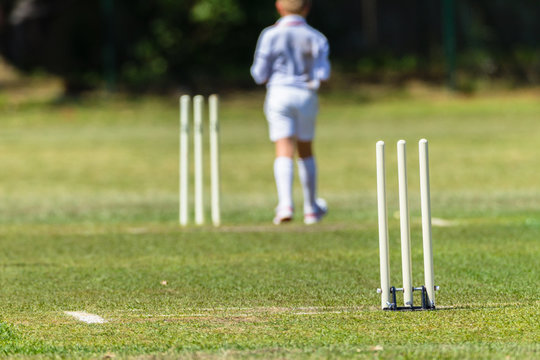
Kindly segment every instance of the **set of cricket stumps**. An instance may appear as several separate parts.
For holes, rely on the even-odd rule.
[[[411,244],[408,197],[407,169],[406,160],[406,144],[404,140],[397,141],[398,179],[402,266],[403,288],[397,288],[390,283],[389,242],[386,185],[385,150],[385,144],[382,140],[376,143],[377,179],[378,214],[379,232],[380,268],[381,288],[377,290],[381,295],[381,308],[387,310],[435,309],[435,291],[439,289],[434,284],[432,237],[428,147],[427,140],[421,139],[419,145],[420,190],[424,261],[424,286],[414,287],[412,277]],[[413,294],[416,290],[421,292],[421,306],[414,306]],[[404,300],[404,306],[397,306],[396,292],[403,292]]]
[[[193,115],[193,125],[194,199],[194,224],[199,225],[205,224],[204,185],[203,146],[204,142],[203,135],[205,112],[205,98],[201,95],[194,96],[193,100],[189,95],[180,96],[180,117],[179,186],[179,222],[181,226],[187,226],[190,222],[189,199],[189,177],[190,173],[189,160],[189,149],[191,126],[190,115]],[[210,158],[211,217],[214,226],[219,226],[221,222],[220,205],[220,167],[219,122],[218,113],[219,99],[217,95],[211,95],[208,99],[208,113]]]

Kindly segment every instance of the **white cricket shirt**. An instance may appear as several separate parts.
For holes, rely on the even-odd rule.
[[[267,83],[267,87],[278,86],[290,86],[304,89],[317,90],[320,85],[320,81],[326,80],[330,77],[329,48],[328,41],[324,35],[307,24],[305,19],[298,15],[289,15],[282,18],[274,25],[263,30],[258,41],[253,64],[251,68],[251,73],[256,83],[261,84]]]

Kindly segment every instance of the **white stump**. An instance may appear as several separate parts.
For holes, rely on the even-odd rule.
[[[179,222],[181,226],[187,226],[189,219],[188,201],[189,181],[189,122],[190,96],[185,95],[180,97],[180,140],[179,159],[180,163],[179,170]]]
[[[219,100],[218,95],[211,95],[209,99],[209,113],[210,135],[210,147],[211,169],[211,212],[212,222],[214,226],[219,226],[221,222],[220,209],[220,157],[219,150],[220,152],[219,139],[219,123],[218,110]]]
[[[194,180],[195,202],[195,225],[204,225],[204,215],[203,192],[203,113],[204,97],[200,95],[194,96]]]
[[[377,180],[378,217],[379,231],[379,242],[380,264],[381,298],[381,305],[382,309],[388,308],[391,302],[392,304],[390,290],[390,274],[389,251],[388,221],[387,210],[386,183],[385,158],[385,144],[382,140],[376,143]]]
[[[408,190],[406,160],[406,143],[403,139],[397,142],[398,169],[399,191],[400,223],[402,259],[402,271],[403,281],[404,303],[405,306],[413,306],[413,294],[412,273],[412,269],[410,237],[409,209],[408,202]]]
[[[433,261],[432,238],[431,215],[430,192],[429,169],[428,146],[428,141],[425,139],[421,139],[419,143],[420,184],[421,200],[422,225],[423,241],[424,263],[424,269],[425,283],[428,299],[428,306],[435,307],[435,291],[434,278]]]

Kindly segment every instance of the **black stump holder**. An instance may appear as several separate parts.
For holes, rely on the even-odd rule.
[[[428,297],[427,292],[425,286],[421,286],[420,288],[414,288],[414,290],[421,290],[421,306],[403,306],[401,307],[397,306],[397,302],[396,295],[397,291],[396,287],[390,287],[390,291],[392,299],[392,303],[386,308],[383,310],[390,311],[408,311],[431,310],[435,310],[435,306],[429,305]]]

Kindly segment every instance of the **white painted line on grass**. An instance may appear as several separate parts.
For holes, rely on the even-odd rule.
[[[226,307],[204,308],[182,308],[178,310],[178,314],[189,315],[196,314],[200,314],[201,316],[205,316],[209,313],[225,313],[241,311],[245,311],[251,313],[294,313],[298,312],[313,313],[327,313],[336,311],[351,312],[365,310],[373,306],[299,306],[289,307],[267,306],[259,306],[257,307]],[[130,309],[128,310],[118,310],[118,312],[137,313],[145,311],[141,309]],[[154,314],[149,316],[176,316],[177,314],[159,315]]]
[[[71,316],[82,322],[89,324],[101,323],[105,323],[107,321],[101,317],[97,315],[84,312],[79,312],[65,311],[64,313],[67,315]]]
[[[436,227],[452,227],[457,225],[457,222],[443,219],[441,218],[432,218],[432,225]]]
[[[111,322],[120,322],[126,319],[148,319],[148,321],[163,319],[177,320],[184,319],[194,319],[198,318],[202,320],[211,319],[257,318],[267,316],[278,316],[282,315],[299,316],[311,316],[332,315],[349,314],[353,315],[368,312],[381,312],[380,308],[374,305],[364,306],[331,306],[279,307],[274,306],[264,307],[227,307],[205,308],[198,309],[194,308],[187,308],[179,309],[177,313],[165,314],[161,313],[153,314],[147,314],[141,309],[117,310],[114,313],[121,313],[125,315],[112,315]],[[468,303],[449,305],[437,306],[436,310],[467,310],[508,307],[533,306],[540,304],[540,300],[530,301],[531,302],[497,303]]]
[[[152,318],[192,318],[200,317],[204,318],[213,317],[250,317],[260,315],[285,314],[297,316],[321,315],[330,314],[341,314],[350,313],[353,311],[314,311],[312,312],[265,312],[259,313],[255,312],[251,313],[239,313],[235,312],[229,313],[230,312],[220,313],[204,313],[206,314],[198,313],[170,314],[142,314],[137,317]]]
[[[273,315],[286,314],[296,316],[306,316],[332,314],[336,314],[355,313],[367,310],[370,307],[351,307],[332,306],[328,307],[241,307],[219,308],[184,309],[175,314],[138,314],[131,312],[129,316],[133,317],[150,318],[194,318],[199,317],[203,318],[224,317],[249,317],[261,315]],[[198,312],[189,312],[196,310]]]

